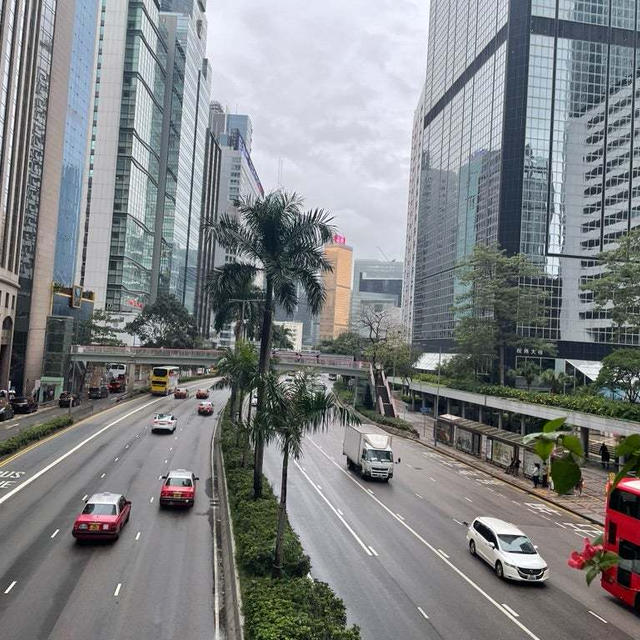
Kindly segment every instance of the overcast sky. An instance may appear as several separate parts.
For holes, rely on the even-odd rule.
[[[250,114],[254,129],[252,158],[266,191],[279,187],[279,160],[283,188],[303,194],[307,208],[323,207],[330,210],[341,233],[354,248],[354,258],[380,258],[379,245],[390,259],[403,260],[412,120],[425,74],[428,0],[208,0],[208,52],[213,68],[213,97],[233,112]]]

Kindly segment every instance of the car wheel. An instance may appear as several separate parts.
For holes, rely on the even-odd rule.
[[[469,543],[469,549],[470,553],[472,556],[476,556],[476,548],[474,540],[470,540]]]
[[[502,563],[499,561],[497,561],[495,567],[495,571],[496,575],[499,579],[503,579],[504,577],[504,572]]]

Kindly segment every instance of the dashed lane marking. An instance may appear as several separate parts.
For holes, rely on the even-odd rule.
[[[454,518],[453,517],[453,521],[460,525],[461,526],[465,526],[464,523]]]
[[[603,618],[594,612],[590,610],[588,610],[589,615],[590,614],[605,624],[608,624],[608,622]]]
[[[154,497],[153,495],[150,499],[150,503],[153,503],[154,499]]]
[[[106,475],[106,473],[102,473],[100,477],[101,479],[105,477]]]
[[[17,583],[17,581],[15,580],[11,582],[9,586],[5,589],[4,594],[8,594],[14,587]]]
[[[138,531],[135,537],[135,541],[138,541],[140,539],[141,533],[142,532]]]
[[[423,496],[419,495],[421,494],[415,493],[416,497],[420,498],[418,499],[423,499]]]
[[[59,533],[60,529],[56,529],[51,535],[50,537],[51,539],[55,538],[58,533]]]
[[[420,614],[427,620],[429,620],[429,617],[423,609],[419,606],[417,608]]]
[[[86,501],[88,498],[88,494],[85,494],[82,499],[82,501]]]
[[[368,547],[372,554],[372,555],[377,557],[379,555],[373,547],[369,545]]]
[[[114,460],[114,462],[117,462],[119,459],[119,457],[116,457]]]
[[[405,519],[401,514],[397,513],[396,512],[396,516],[401,520],[404,521]]]
[[[502,602],[502,606],[510,613],[515,617],[518,618],[519,616],[519,614],[506,604]]]
[[[449,555],[448,555],[442,550],[438,548],[437,551],[440,555],[446,559],[449,559]]]
[[[464,499],[471,503],[472,502],[474,502],[471,499],[465,496]]]
[[[122,583],[118,583],[114,592],[114,597],[116,597],[119,595],[122,585]]]

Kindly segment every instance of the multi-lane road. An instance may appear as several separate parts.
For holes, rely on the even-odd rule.
[[[217,414],[226,400],[226,391],[214,391],[211,395],[216,411],[213,417],[198,417],[194,397],[184,400],[146,396],[118,406],[86,420],[48,440],[0,463],[0,575],[0,637],[15,640],[50,640],[146,638],[160,639],[213,637],[214,601],[210,484],[210,445]],[[71,527],[87,496],[99,491],[123,492],[132,502],[131,518],[114,544],[78,545],[71,536]],[[159,510],[160,476],[172,468],[188,468],[200,476],[195,507],[188,511]],[[174,435],[155,435],[150,432],[152,415],[159,410],[171,410],[179,421]],[[192,390],[205,383],[188,384]]]
[[[290,465],[288,503],[290,519],[312,561],[314,577],[330,583],[346,603],[349,620],[361,626],[363,638],[370,640],[394,638],[405,640],[432,638],[455,640],[511,639],[579,640],[630,640],[640,636],[640,618],[605,593],[596,582],[588,589],[582,574],[566,566],[570,550],[582,547],[582,536],[598,534],[598,527],[489,476],[413,442],[394,437],[394,454],[401,459],[389,484],[362,480],[347,469],[342,451],[342,428],[335,426],[327,431],[306,438],[301,462]],[[489,566],[469,554],[464,523],[479,515],[492,516],[513,522],[530,536],[549,565],[552,574],[546,585],[517,584],[500,581]],[[266,453],[265,472],[278,492],[281,461],[277,448],[271,446]]]

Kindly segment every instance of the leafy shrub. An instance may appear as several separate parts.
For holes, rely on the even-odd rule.
[[[595,394],[586,392],[569,395],[529,391],[496,385],[483,384],[476,381],[445,378],[441,377],[439,385],[443,386],[483,394],[514,399],[529,403],[546,405],[608,417],[640,421],[640,405],[611,399]],[[438,380],[436,375],[428,374],[419,374],[415,379],[436,385]]]
[[[346,628],[346,616],[344,604],[326,584],[312,581],[306,577],[310,570],[310,559],[304,552],[299,539],[287,521],[285,533],[283,578],[276,580],[270,578],[274,557],[277,514],[277,500],[263,476],[263,496],[259,501],[252,498],[253,470],[242,466],[242,446],[237,443],[227,407],[223,420],[221,441],[225,460],[225,469],[236,544],[236,560],[239,568],[244,607],[246,640],[279,640],[286,638],[293,640],[361,640],[358,627]]]
[[[57,417],[43,423],[28,428],[0,443],[0,456],[7,455],[15,452],[29,444],[44,438],[56,431],[72,424],[74,419],[68,415]]]
[[[359,405],[357,409],[360,413],[374,422],[382,425],[389,426],[418,435],[418,433],[410,423],[400,418],[393,418],[381,415],[374,410],[367,409]]]
[[[247,581],[244,592],[244,609],[246,636],[247,640],[279,640],[285,638],[289,640],[360,640],[360,634],[357,627],[346,628],[346,612],[343,602],[335,595],[327,584],[303,578],[297,578],[292,580],[278,581],[267,579],[255,579]]]

